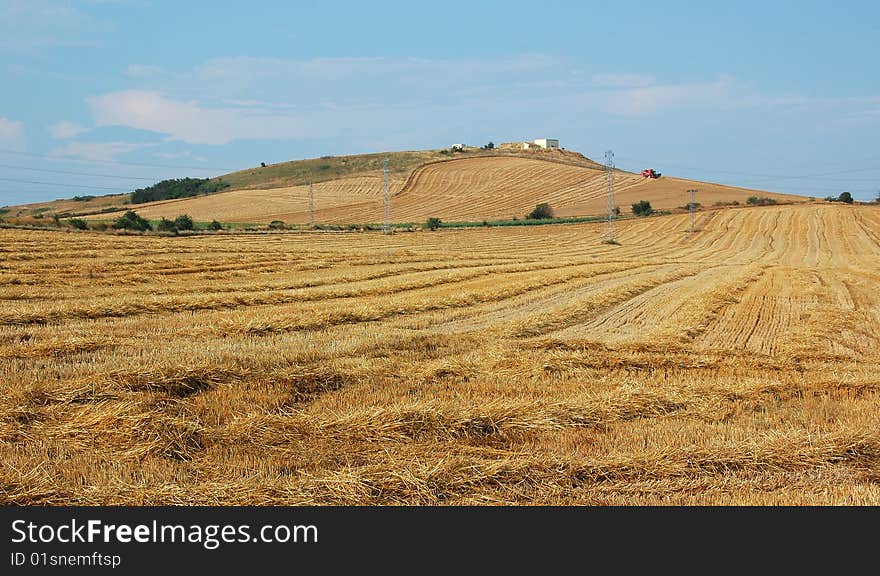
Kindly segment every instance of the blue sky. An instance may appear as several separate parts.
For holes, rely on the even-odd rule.
[[[618,166],[632,171],[652,166],[665,174],[820,197],[850,190],[859,199],[873,199],[880,190],[880,82],[876,65],[880,36],[880,3],[872,2],[576,2],[255,2],[175,2],[159,0],[0,0],[0,205],[135,189],[163,178],[212,175],[259,164],[327,155],[445,147],[456,142],[478,145],[543,137],[559,138],[562,146],[600,160],[605,150],[613,148]]]

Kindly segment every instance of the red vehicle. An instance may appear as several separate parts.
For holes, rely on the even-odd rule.
[[[642,176],[647,178],[656,179],[661,177],[661,173],[656,171],[652,168],[648,169],[644,169],[641,173]]]

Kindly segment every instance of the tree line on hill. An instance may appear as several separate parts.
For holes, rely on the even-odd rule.
[[[131,204],[139,204],[156,201],[189,197],[214,193],[230,186],[220,179],[203,179],[186,177],[175,179],[164,180],[145,188],[135,190],[131,195]]]

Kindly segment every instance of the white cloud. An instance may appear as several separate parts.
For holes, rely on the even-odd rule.
[[[171,99],[157,92],[134,90],[111,93],[87,99],[97,126],[123,126],[165,134],[172,140],[179,140],[194,144],[226,144],[235,137],[233,125],[236,121],[235,115],[228,110],[202,108],[194,101],[183,102]]]
[[[370,123],[375,120],[364,115],[364,108],[352,107],[341,109],[330,106],[317,106],[304,113],[263,106],[246,106],[247,102],[241,102],[242,106],[207,106],[193,100],[187,101],[175,100],[161,93],[152,91],[130,90],[93,97],[87,100],[97,126],[122,126],[162,134],[170,140],[196,144],[221,145],[237,140],[282,140],[338,134],[352,126],[352,122]]]
[[[48,129],[53,138],[58,139],[71,139],[89,130],[82,126],[66,121],[61,121],[49,127]]]
[[[133,151],[142,147],[142,145],[138,144],[123,142],[92,142],[88,143],[76,142],[70,142],[63,147],[53,150],[49,155],[64,156],[71,156],[81,158],[85,160],[106,161],[112,161],[118,156]]]
[[[24,127],[22,122],[0,117],[0,146],[13,149],[18,151],[24,149]]]

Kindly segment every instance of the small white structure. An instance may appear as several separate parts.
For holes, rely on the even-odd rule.
[[[465,148],[465,144],[458,143],[452,145],[451,148],[452,151],[463,151]]]
[[[559,139],[551,139],[545,138],[534,140],[530,143],[524,143],[524,148],[537,147],[543,149],[559,149]]]

